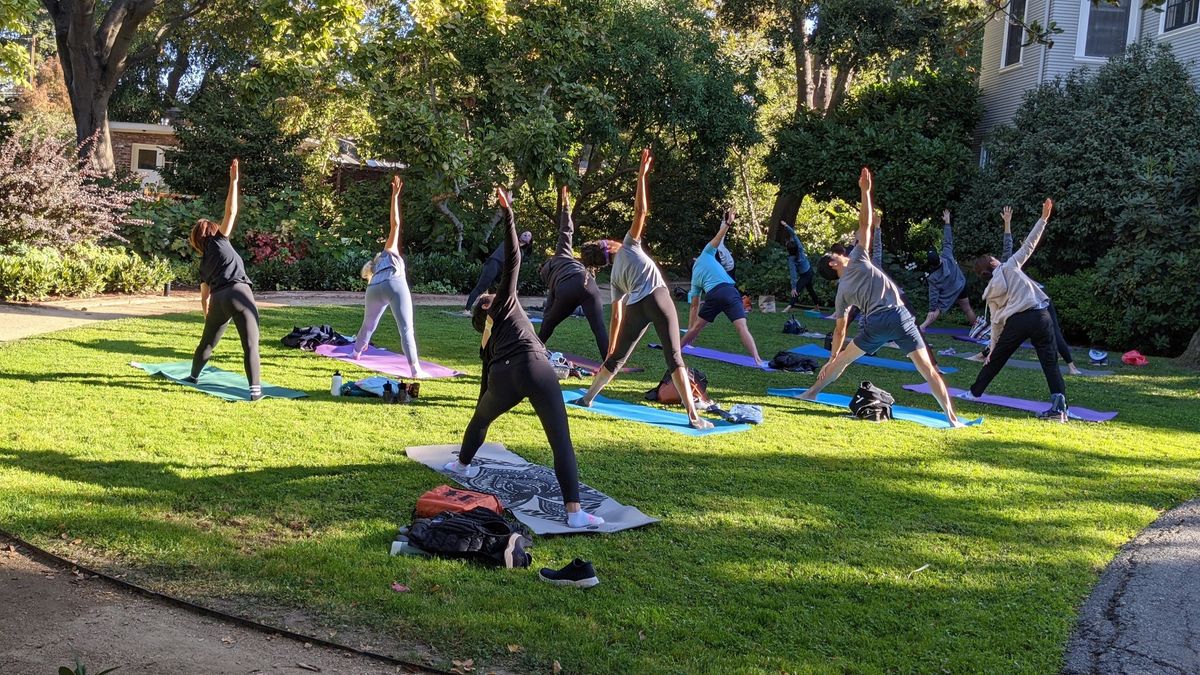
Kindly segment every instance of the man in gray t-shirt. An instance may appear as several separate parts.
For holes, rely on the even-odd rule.
[[[622,248],[614,257],[610,273],[611,299],[614,305],[624,297],[626,306],[637,303],[652,293],[657,288],[666,286],[665,280],[657,266],[643,250],[640,241],[627,233],[623,240]]]
[[[832,340],[833,350],[828,361],[822,368],[815,383],[798,398],[815,401],[823,388],[837,379],[848,366],[862,355],[872,353],[889,342],[896,342],[931,386],[932,391],[953,427],[964,426],[955,415],[947,389],[928,353],[913,316],[904,305],[899,288],[881,269],[873,264],[866,247],[872,241],[873,207],[872,179],[869,169],[863,168],[859,180],[861,197],[859,217],[858,244],[845,256],[831,253],[823,256],[817,264],[817,272],[824,278],[838,282],[834,314],[836,325]],[[861,329],[850,344],[844,347],[850,309],[857,306],[864,318]]]

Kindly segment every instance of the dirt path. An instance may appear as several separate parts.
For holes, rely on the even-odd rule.
[[[68,568],[49,566],[28,556],[20,547],[0,536],[0,646],[0,673],[15,675],[56,672],[60,666],[75,667],[76,659],[92,673],[117,666],[116,675],[179,673],[231,674],[254,673],[332,673],[343,675],[421,672],[353,653],[330,649],[198,614],[134,593],[101,578],[84,576]]]

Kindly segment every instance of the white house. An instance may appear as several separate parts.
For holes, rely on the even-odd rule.
[[[985,28],[979,84],[984,116],[976,134],[982,145],[981,161],[986,161],[986,139],[992,128],[1010,122],[1021,103],[1025,92],[1077,69],[1094,67],[1121,53],[1127,45],[1142,39],[1171,44],[1176,56],[1186,64],[1194,80],[1200,80],[1200,23],[1198,19],[1199,0],[1166,0],[1161,12],[1144,7],[1143,0],[1122,0],[1116,5],[1102,0],[1009,0],[1006,12],[996,16]],[[1040,44],[1022,45],[1026,38],[1022,26],[1012,22],[1011,17],[1030,22],[1037,21],[1044,27],[1054,23],[1065,32],[1050,37],[1054,43],[1050,48]]]

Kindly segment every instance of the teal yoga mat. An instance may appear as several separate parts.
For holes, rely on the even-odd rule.
[[[161,376],[183,385],[231,402],[249,401],[248,381],[244,375],[230,372],[211,366],[206,366],[195,384],[183,381],[191,373],[191,361],[181,361],[168,363],[146,364],[131,362],[131,366],[141,369],[153,376]],[[293,399],[307,397],[307,393],[270,385],[263,383],[262,388],[264,397],[269,397]]]
[[[896,360],[864,355],[857,359],[854,363],[901,371],[918,372],[916,367],[910,360]],[[818,358],[829,358],[830,352],[819,345],[805,344],[790,350],[791,352],[806,356]],[[956,368],[944,366],[939,366],[939,371],[944,374],[957,372]]]
[[[894,405],[892,409],[894,419],[914,422],[929,427],[939,429],[952,429],[944,414],[945,413]],[[817,395],[816,403],[842,408],[848,410],[851,397],[845,395],[823,392]],[[766,391],[770,395],[796,399],[795,398],[807,390],[804,388],[771,388]],[[981,425],[984,418],[980,417],[973,420],[962,420],[965,425],[970,426]]]
[[[570,404],[581,397],[587,392],[581,388],[576,390],[563,390],[563,398],[569,409],[586,411],[635,422],[640,422],[686,435],[695,437],[744,431],[750,428],[750,424],[735,424],[719,419],[708,419],[715,424],[713,428],[705,430],[691,428],[687,414],[596,396],[590,409]]]

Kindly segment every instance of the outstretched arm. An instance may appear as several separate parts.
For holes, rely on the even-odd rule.
[[[568,187],[564,184],[559,190],[557,215],[559,227],[559,236],[555,256],[573,257],[573,224]]]
[[[385,250],[397,256],[400,255],[402,239],[403,219],[400,203],[400,199],[403,187],[403,183],[399,176],[394,176],[391,182],[390,231],[385,246]]]
[[[621,298],[612,304],[610,323],[610,342],[609,353],[604,356],[611,357],[617,348],[617,337],[620,333],[623,318],[625,299]]]
[[[1002,242],[1002,251],[1001,262],[1007,261],[1013,252],[1013,241],[1011,227],[1012,210],[1010,206],[1005,206],[1001,212],[1001,216],[1004,223],[1004,230]]]
[[[1051,199],[1047,198],[1043,204],[1041,216],[1025,240],[1021,248],[1016,251],[1010,260],[1019,266],[1023,266],[1032,255],[1043,233],[1053,208],[1053,203]]]
[[[871,171],[864,166],[860,173],[859,183],[860,191],[859,226],[857,234],[858,246],[868,246],[871,240],[873,206],[873,188]]]
[[[239,183],[240,175],[239,160],[234,158],[230,166],[230,176],[223,219],[219,231],[226,239],[230,236],[238,215],[239,201]]]
[[[501,280],[496,297],[493,302],[502,304],[511,299],[515,301],[517,290],[521,260],[520,245],[515,223],[515,217],[511,204],[511,197],[502,187],[498,187],[496,191],[500,207],[506,220],[506,232],[503,246],[505,255]]]
[[[950,211],[947,209],[943,211],[944,231],[942,251],[943,255],[952,258],[954,257],[953,237],[951,223]]]
[[[709,246],[715,249],[719,246],[724,239],[735,218],[735,214],[734,209],[730,208],[725,211],[723,217],[722,224],[717,233],[709,243]]]
[[[635,197],[635,209],[633,223],[628,234],[635,240],[641,240],[644,232],[646,218],[648,210],[648,197],[647,176],[653,160],[651,151],[647,148],[642,150],[638,173]]]

